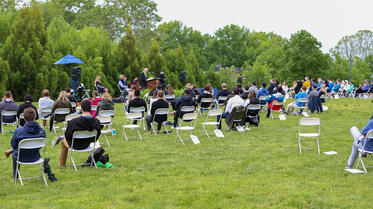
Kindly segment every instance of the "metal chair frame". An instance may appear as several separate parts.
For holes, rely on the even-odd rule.
[[[302,153],[302,149],[317,149],[319,154],[320,154],[320,136],[321,126],[321,122],[320,118],[302,118],[299,120],[298,133],[298,150],[300,153],[300,154]],[[317,148],[302,148],[301,144],[301,140],[302,136],[304,138],[316,138],[317,144]],[[301,132],[301,127],[303,126],[318,126],[318,132],[307,133]]]

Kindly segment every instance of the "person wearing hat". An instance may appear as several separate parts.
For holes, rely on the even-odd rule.
[[[19,106],[17,113],[17,118],[19,118],[22,113],[23,113],[25,109],[30,107],[34,109],[36,112],[36,116],[35,120],[38,120],[39,116],[38,118],[38,113],[37,108],[31,103],[34,101],[32,95],[28,94],[24,97],[24,103]],[[24,119],[20,119],[19,124],[20,126],[24,126],[25,122],[25,120]]]
[[[195,98],[196,94],[194,90],[193,91],[193,86],[189,83],[187,83],[185,87],[185,90],[188,90],[186,89],[190,90],[191,94],[192,97]]]

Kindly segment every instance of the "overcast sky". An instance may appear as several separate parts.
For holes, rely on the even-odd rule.
[[[291,34],[296,32],[301,29],[306,29],[322,43],[324,52],[328,52],[330,48],[334,47],[341,38],[346,35],[351,35],[362,29],[373,30],[373,0],[255,0],[155,0],[158,5],[159,15],[163,18],[162,22],[167,22],[173,20],[178,20],[182,22],[186,25],[202,32],[212,34],[218,29],[228,24],[235,24],[249,28],[251,30],[269,32],[273,32],[288,38]]]

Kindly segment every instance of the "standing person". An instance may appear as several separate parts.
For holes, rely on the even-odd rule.
[[[144,68],[143,72],[141,72],[140,77],[140,83],[142,90],[145,90],[147,87],[147,76],[148,68]]]
[[[148,132],[146,133],[150,134],[151,132],[151,123],[154,121],[156,121],[158,125],[157,129],[157,133],[159,133],[161,129],[163,122],[167,121],[167,115],[158,115],[155,117],[155,111],[161,108],[169,108],[169,104],[163,99],[164,95],[164,92],[161,90],[160,89],[157,93],[157,100],[153,102],[150,109],[151,109],[150,113],[146,118],[147,130]]]
[[[102,86],[101,80],[101,76],[99,75],[98,75],[95,80],[94,84],[99,94],[100,93],[104,93],[105,88]]]
[[[30,107],[34,109],[36,113],[36,117],[35,120],[38,120],[39,117],[37,111],[36,107],[32,104],[33,100],[33,99],[32,95],[28,94],[24,97],[24,103],[20,105],[17,111],[17,118],[20,118],[20,114],[24,113],[24,111],[25,109]],[[25,124],[25,120],[24,119],[20,119],[19,124],[21,126],[23,126]]]
[[[91,115],[91,103],[88,99],[84,99],[81,104],[82,116],[73,119],[69,122],[64,136],[56,137],[52,142],[53,147],[62,141],[61,145],[61,149],[59,161],[59,166],[65,166],[68,152],[68,150],[71,146],[73,136],[75,131],[92,131],[96,130],[97,134],[96,138],[98,139],[101,133],[101,125],[99,120],[95,118]],[[79,150],[87,148],[91,142],[95,142],[93,136],[92,138],[82,139],[74,141],[74,147],[72,148]]]
[[[97,106],[96,115],[99,115],[99,112],[103,110],[114,110],[114,105],[112,101],[112,99],[109,93],[104,93],[102,97],[102,99],[98,104]]]
[[[52,132],[53,128],[53,121],[59,122],[63,122],[65,119],[66,115],[54,115],[55,110],[58,108],[66,108],[70,109],[69,114],[71,114],[73,110],[71,103],[68,99],[65,91],[61,91],[58,98],[55,102],[52,107],[52,116],[50,120],[50,132]]]
[[[0,113],[1,115],[2,111],[17,111],[18,109],[18,105],[13,101],[13,97],[11,91],[6,91],[2,102],[0,102]],[[17,120],[16,116],[4,116],[2,121],[0,121],[0,133],[2,129],[2,123],[4,122],[8,123],[12,123],[16,121]]]
[[[92,94],[92,98],[90,99],[91,105],[92,106],[96,106],[96,108],[98,104],[101,100],[101,96],[100,98],[97,91],[93,91]],[[97,108],[96,110],[91,110],[91,113],[93,117],[96,117],[96,112]]]
[[[51,108],[53,106],[54,102],[51,98],[50,100],[49,94],[49,90],[45,89],[44,89],[42,93],[42,95],[43,97],[39,99],[38,106],[39,110],[39,114],[40,114],[40,110],[44,108]],[[40,116],[42,120],[42,127],[46,127],[47,123],[47,120],[43,120],[43,118],[44,117]]]
[[[33,138],[46,138],[46,134],[44,129],[40,127],[40,126],[36,121],[35,123],[37,112],[34,108],[29,107],[29,108],[24,109],[23,114],[24,112],[24,118],[25,122],[24,126],[16,129],[11,140],[12,149],[4,153],[8,157],[13,152],[13,175],[15,181],[18,177],[16,173],[17,166],[18,146],[20,142],[24,139]],[[20,161],[25,162],[34,162],[40,159],[40,155],[39,151],[40,147],[35,149],[22,149],[21,153],[19,153]]]
[[[138,77],[135,77],[132,83],[132,87],[133,85],[136,89],[141,90],[141,89],[138,83]]]

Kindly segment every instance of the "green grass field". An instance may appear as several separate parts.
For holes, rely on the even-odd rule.
[[[300,116],[288,116],[286,121],[266,119],[263,112],[261,116],[261,127],[242,133],[236,132],[224,132],[226,138],[202,137],[202,126],[198,125],[194,135],[198,136],[202,144],[194,145],[189,139],[184,146],[179,142],[175,142],[175,133],[168,135],[144,135],[143,141],[132,139],[128,142],[121,139],[124,114],[121,105],[116,105],[116,114],[114,126],[117,132],[117,137],[109,137],[111,148],[103,145],[110,157],[110,162],[116,166],[112,169],[96,169],[87,167],[81,168],[76,172],[73,168],[57,168],[60,146],[52,147],[50,141],[57,135],[47,132],[48,145],[47,152],[54,173],[61,180],[50,183],[47,188],[40,179],[26,180],[24,186],[14,184],[12,178],[12,158],[7,159],[2,155],[0,177],[1,186],[0,195],[0,208],[358,208],[372,208],[370,201],[373,190],[373,169],[368,169],[368,174],[351,174],[344,171],[353,140],[348,131],[354,124],[360,129],[365,125],[371,116],[372,102],[368,100],[347,98],[349,99],[327,100],[328,111],[315,117],[321,117],[321,152],[337,150],[338,155],[328,156],[324,154],[318,154],[316,150],[306,150],[300,155],[297,151],[297,129]],[[38,175],[41,171],[35,166],[23,166],[22,171],[23,176]],[[10,147],[11,134],[7,133],[1,140],[0,150],[4,151]],[[87,158],[87,154],[75,155],[80,162]],[[315,140],[310,140],[309,146],[315,145]],[[205,119],[200,117],[198,123]],[[182,135],[187,139],[187,134]]]

